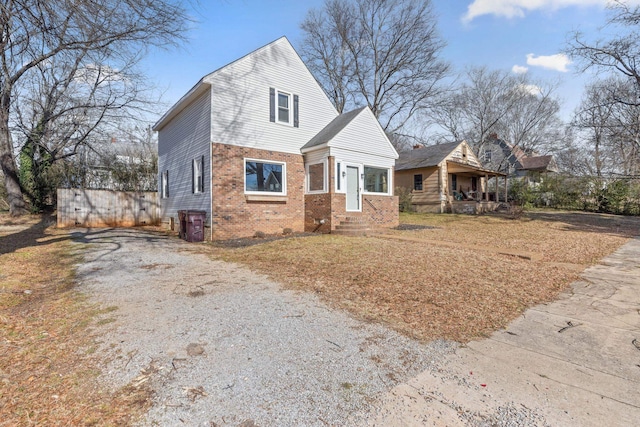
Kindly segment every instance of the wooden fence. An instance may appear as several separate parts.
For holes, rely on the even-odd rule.
[[[157,192],[125,192],[106,190],[68,189],[57,189],[57,227],[128,227],[146,225],[156,225],[160,223],[160,206]]]

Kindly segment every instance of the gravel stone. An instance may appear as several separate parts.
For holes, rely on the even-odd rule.
[[[161,234],[135,229],[77,231],[72,234],[85,261],[78,266],[79,287],[104,307],[118,307],[108,315],[118,319],[113,323],[95,327],[105,364],[103,379],[113,390],[126,385],[143,372],[154,372],[151,382],[155,390],[154,405],[139,425],[239,426],[289,426],[362,425],[380,397],[393,387],[427,369],[437,371],[440,360],[455,351],[457,344],[443,341],[422,344],[380,325],[355,320],[345,313],[328,307],[313,294],[282,289],[280,285],[241,266],[214,260],[193,250],[201,247]]]

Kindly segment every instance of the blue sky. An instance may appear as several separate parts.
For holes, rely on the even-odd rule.
[[[570,32],[580,30],[591,39],[604,34],[602,27],[606,19],[605,3],[609,0],[432,0],[440,34],[448,45],[441,54],[457,71],[469,66],[485,66],[494,69],[525,71],[533,78],[560,82],[558,94],[563,100],[562,118],[567,118],[579,102],[583,86],[593,77],[588,73],[578,73],[576,64],[569,63],[561,54]],[[188,36],[189,42],[179,50],[154,51],[145,62],[146,71],[159,88],[165,90],[164,101],[171,106],[204,75],[284,35],[298,48],[304,36],[298,27],[309,9],[322,7],[323,0],[202,0],[192,14],[196,20]]]

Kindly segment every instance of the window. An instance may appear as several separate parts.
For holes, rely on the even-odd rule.
[[[284,163],[267,162],[258,160],[253,160],[245,159],[245,192],[249,193],[253,192],[285,194],[286,190],[285,186],[286,178],[286,168]]]
[[[168,198],[169,196],[169,171],[167,170],[162,173],[161,186],[161,198]]]
[[[299,127],[299,99],[298,95],[294,95],[274,88],[270,88],[270,121],[294,126],[295,127]]]
[[[389,170],[387,169],[377,168],[365,166],[364,169],[364,183],[365,191],[372,193],[388,193],[388,180]]]
[[[491,162],[492,160],[492,151],[490,150],[485,150],[483,155],[485,163],[486,162]]]
[[[192,165],[192,193],[200,193],[204,192],[204,155],[198,159],[194,159]]]
[[[414,175],[414,190],[418,191],[422,191],[423,189],[423,178],[422,174],[418,174]]]
[[[278,103],[277,118],[278,122],[283,123],[290,123],[290,114],[289,110],[290,106],[290,95],[286,94],[282,92],[278,92]]]
[[[314,164],[308,165],[307,169],[308,169],[307,173],[308,191],[311,192],[325,192],[325,163],[318,163]]]

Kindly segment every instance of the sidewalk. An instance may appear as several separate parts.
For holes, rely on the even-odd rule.
[[[384,426],[528,425],[573,426],[637,426],[640,419],[640,239],[635,239],[596,265],[585,270],[577,282],[555,302],[531,308],[505,330],[494,333],[490,338],[470,343],[446,359],[438,372],[427,371],[394,389],[386,396],[369,425]],[[506,420],[513,421],[514,416],[523,418],[521,422],[504,424]]]

